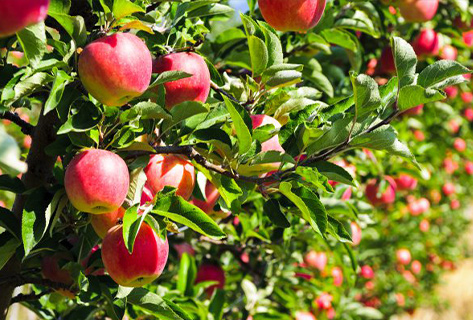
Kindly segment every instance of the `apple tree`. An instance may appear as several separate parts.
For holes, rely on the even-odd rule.
[[[461,254],[456,242],[467,224],[462,209],[473,169],[470,161],[461,172],[454,165],[469,158],[468,142],[472,137],[470,124],[459,116],[458,109],[472,122],[471,66],[471,8],[459,1],[416,0],[412,1],[258,0],[239,1],[195,0],[0,0],[0,118],[4,119],[0,132],[0,319],[5,319],[11,305],[21,304],[44,319],[139,319],[313,319],[317,318],[373,319],[415,309],[438,282],[441,271],[450,268]],[[244,4],[239,15],[233,7]]]

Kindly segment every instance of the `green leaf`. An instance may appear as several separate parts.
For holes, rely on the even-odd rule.
[[[126,123],[130,121],[141,119],[145,120],[148,119],[160,119],[171,120],[172,118],[171,114],[165,109],[159,105],[155,103],[148,101],[143,101],[145,102],[140,102],[133,106],[132,108],[125,111],[120,115],[120,123]]]
[[[227,236],[212,219],[207,214],[197,207],[191,204],[182,198],[173,194],[167,194],[158,198],[155,206],[152,212],[161,216],[168,218],[173,221],[184,225],[199,233],[211,238],[221,239]]]
[[[274,65],[278,65],[283,63],[283,59],[284,59],[282,46],[279,38],[273,28],[264,22],[259,20],[260,25],[265,37],[265,43],[267,48],[268,54],[268,61],[267,66],[270,67]]]
[[[18,32],[17,35],[19,41],[22,47],[26,57],[30,63],[33,68],[36,68],[39,64],[43,56],[46,51],[46,37],[44,21],[40,23],[27,27]]]
[[[356,186],[353,178],[350,173],[343,168],[333,163],[326,161],[321,161],[314,163],[314,167],[316,167],[318,171],[329,179],[338,182],[353,186]]]
[[[224,307],[225,303],[225,293],[222,289],[218,288],[217,288],[214,293],[210,302],[209,307],[209,312],[213,315],[213,319],[217,320],[221,320],[223,316]]]
[[[82,47],[86,44],[87,36],[87,32],[85,22],[83,16],[69,16],[68,14],[60,13],[55,13],[49,12],[49,15],[55,19],[66,31],[69,35],[75,42],[78,47]]]
[[[151,314],[163,320],[185,320],[175,312],[170,307],[159,295],[151,292],[144,288],[134,288],[127,296],[127,302],[146,312]]]
[[[279,203],[276,199],[271,199],[267,201],[266,201],[263,208],[264,213],[270,220],[273,223],[277,226],[283,228],[289,228],[291,225],[286,216],[282,213],[280,204]]]
[[[15,176],[21,173],[26,172],[27,166],[23,161],[20,161],[20,150],[14,138],[5,132],[4,128],[0,126],[0,168],[5,172],[13,176]]]
[[[5,174],[1,175],[0,176],[0,190],[9,191],[18,194],[25,192],[25,187],[23,183],[19,178],[15,177]]]
[[[7,209],[0,206],[0,226],[6,230],[12,235],[19,240],[21,240],[21,227],[20,222],[16,217],[13,212]]]
[[[228,111],[230,113],[239,143],[239,153],[243,154],[249,151],[251,147],[252,141],[252,137],[251,133],[250,128],[252,128],[251,123],[251,119],[247,111],[240,106],[229,99],[227,97],[223,96],[224,101]]]
[[[425,88],[431,87],[446,80],[451,77],[460,76],[464,74],[471,74],[470,70],[459,63],[455,61],[449,60],[440,60],[428,66],[420,73],[418,77],[417,84]]]
[[[339,241],[344,242],[350,242],[352,241],[351,236],[346,230],[342,223],[331,216],[328,216],[328,226],[327,231]]]
[[[84,132],[88,131],[96,126],[100,122],[102,118],[102,114],[97,106],[90,102],[82,101],[78,101],[75,107],[78,109],[74,115],[68,117],[66,122],[60,127],[57,133],[59,134],[63,134],[71,132]]]
[[[190,296],[193,294],[193,288],[197,271],[196,263],[194,258],[187,253],[184,253],[180,260],[178,276],[177,283],[177,288],[183,295]]]
[[[65,87],[72,79],[67,73],[62,70],[58,70],[57,68],[54,68],[53,72],[55,76],[52,89],[51,88],[50,94],[45,104],[43,113],[46,114],[51,111],[55,109],[58,105],[61,99],[64,92]]]
[[[265,70],[268,64],[269,58],[269,54],[264,41],[257,37],[253,35],[248,36],[248,43],[252,69],[253,75],[258,75],[262,74]]]
[[[4,233],[0,234],[0,269],[2,269],[5,265],[15,253],[17,248],[21,245],[20,241],[14,237],[13,237],[8,233]]]
[[[345,117],[334,122],[331,128],[324,134],[314,142],[308,146],[307,150],[307,154],[310,156],[319,151],[331,148],[337,146],[342,143],[348,138],[350,129],[352,125],[353,117]]]
[[[114,16],[116,20],[120,20],[119,19],[130,15],[137,12],[143,12],[144,14],[145,10],[142,7],[128,0],[114,0],[112,10]]]
[[[127,209],[123,218],[123,222],[122,227],[124,243],[129,253],[132,254],[133,250],[134,243],[139,230],[147,214],[138,215],[138,209],[139,205],[137,204]]]
[[[409,85],[401,88],[399,95],[398,102],[398,106],[401,111],[423,104],[442,100],[446,98],[446,95],[440,91],[435,89],[425,89],[419,85]]]
[[[417,60],[417,56],[412,47],[408,42],[401,38],[397,37],[393,37],[392,42],[393,54],[399,82],[399,88],[409,85],[413,84],[415,79]]]
[[[301,189],[295,189],[293,192],[291,183],[287,182],[282,182],[279,187],[279,191],[291,201],[295,204],[297,208],[301,211],[303,219],[307,221],[316,232],[323,236],[326,230],[327,226],[327,213],[323,205],[318,197],[313,192],[303,186]]]
[[[356,73],[352,72],[350,76],[353,87],[354,96],[355,100],[355,106],[357,111],[357,115],[356,120],[361,122],[365,119],[375,110],[380,106],[381,99],[377,84],[372,78],[368,76],[363,74],[357,75]]]
[[[160,73],[156,79],[152,82],[148,88],[152,88],[165,83],[175,81],[186,78],[191,77],[192,77],[192,74],[189,74],[183,71],[179,71],[175,70],[177,71],[167,71]]]

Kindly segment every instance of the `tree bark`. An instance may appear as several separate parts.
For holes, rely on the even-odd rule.
[[[56,139],[56,125],[58,121],[57,113],[53,111],[44,116],[41,114],[34,132],[32,140],[32,144],[26,160],[28,167],[27,172],[22,176],[22,180],[25,185],[26,189],[29,189],[48,184],[52,181],[52,171],[57,158],[46,155],[44,151],[46,147]],[[6,318],[15,286],[11,284],[6,284],[0,287],[0,320],[5,320]],[[20,273],[21,269],[21,262],[15,254],[0,272],[0,278],[8,277]],[[27,197],[23,195],[17,195],[13,207],[13,211],[16,217],[20,220],[22,215],[24,205]]]

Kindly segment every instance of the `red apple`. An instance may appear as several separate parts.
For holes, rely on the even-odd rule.
[[[56,254],[51,256],[45,256],[42,260],[41,264],[41,268],[42,274],[44,278],[52,281],[64,284],[70,286],[73,284],[73,280],[69,271],[69,270],[64,269],[59,266],[59,262],[63,256],[59,254]],[[75,296],[75,294],[68,290],[60,289],[56,291],[67,298],[73,299]],[[67,262],[70,259],[66,259]]]
[[[341,286],[343,283],[343,273],[341,268],[339,267],[333,267],[331,273],[333,280],[334,285],[337,287]]]
[[[453,174],[458,168],[458,163],[454,161],[454,160],[450,158],[445,158],[443,162],[443,166],[445,170],[448,174]]]
[[[265,115],[251,115],[253,130],[261,126],[268,125],[272,124],[275,128],[277,130],[281,128],[281,124],[275,119],[269,116]],[[278,151],[282,153],[285,152],[281,145],[280,146],[278,135],[276,135],[261,144],[262,152],[273,151]]]
[[[195,284],[208,281],[213,281],[218,283],[211,286],[206,289],[206,293],[210,296],[212,295],[214,291],[218,288],[223,289],[225,285],[225,274],[223,270],[219,265],[207,263],[203,263],[199,268],[196,277]]]
[[[206,201],[195,199],[191,200],[191,203],[198,207],[203,211],[206,213],[210,214],[214,211],[213,209],[218,200],[220,196],[220,195],[217,188],[209,181],[207,181],[205,188],[205,193]]]
[[[420,222],[419,227],[420,231],[425,232],[429,231],[430,227],[430,222],[428,220],[424,219]]]
[[[280,31],[292,31],[305,32],[317,25],[323,15],[326,3],[326,0],[293,0],[289,1],[285,0],[258,0],[259,7],[262,15],[266,22],[274,28]]]
[[[30,25],[36,24],[42,21],[46,18],[50,1],[48,0],[0,0],[0,38],[12,35]]]
[[[351,222],[350,226],[353,244],[355,246],[359,245],[361,241],[362,235],[362,231],[359,225],[355,222]]]
[[[327,310],[326,309],[326,313],[327,319],[329,319],[330,320],[335,318],[336,314],[335,309],[332,307]]]
[[[421,272],[422,268],[422,264],[418,260],[414,260],[411,265],[411,269],[414,274],[419,274]]]
[[[75,156],[66,168],[64,183],[67,195],[73,206],[80,211],[95,214],[100,214],[115,211],[121,206],[127,195],[129,186],[129,174],[127,166],[123,159],[110,151],[94,149],[88,149]]]
[[[450,87],[446,87],[444,90],[448,98],[453,99],[458,95],[458,88],[454,86],[448,86]]]
[[[471,122],[472,120],[473,122],[473,108],[468,108],[464,110],[464,115],[467,120]]]
[[[374,289],[375,287],[375,285],[373,281],[367,281],[365,284],[365,288],[370,291]]]
[[[316,298],[315,302],[319,309],[327,310],[327,309],[331,308],[332,305],[331,304],[333,300],[333,296],[325,292],[323,292]]]
[[[386,175],[385,179],[388,183],[388,185],[382,194],[378,194],[379,190],[379,184],[377,179],[373,179],[369,181],[367,185],[365,190],[366,196],[373,206],[392,204],[395,200],[396,192],[396,184],[394,180],[390,177]]]
[[[452,199],[450,203],[450,207],[452,210],[456,210],[460,208],[461,205],[459,200],[457,199]]]
[[[425,140],[425,136],[423,132],[420,130],[416,130],[412,133],[414,134],[414,138],[418,141],[420,141],[420,142]]]
[[[471,92],[464,92],[462,93],[461,94],[461,99],[467,104],[471,104],[469,103],[473,102],[473,93]]]
[[[117,225],[124,215],[126,210],[122,206],[116,210],[109,213],[101,214],[95,214],[91,215],[91,224],[94,230],[97,234],[102,239],[106,236],[108,231],[112,228]]]
[[[315,316],[311,313],[306,311],[297,311],[295,315],[295,320],[317,320]]]
[[[132,254],[129,253],[124,243],[122,226],[120,225],[110,229],[103,241],[102,248],[102,258],[105,268],[112,279],[119,285],[129,287],[140,287],[150,283],[160,276],[167,262],[169,250],[168,240],[162,240],[150,226],[143,222],[136,237]]]
[[[466,161],[465,166],[465,170],[468,175],[473,175],[473,162],[470,161]]]
[[[405,298],[403,294],[401,293],[397,293],[395,294],[396,300],[396,302],[398,306],[403,307],[405,306]]]
[[[473,29],[472,31],[468,31],[463,33],[462,35],[463,41],[468,47],[471,47],[473,44]]]
[[[416,188],[417,184],[417,180],[408,174],[403,173],[401,174],[400,174],[398,178],[395,179],[395,182],[398,190],[413,190]]]
[[[411,259],[411,254],[409,250],[407,249],[400,249],[396,251],[396,256],[397,262],[403,265],[407,265],[410,263]]]
[[[459,152],[463,152],[465,151],[467,146],[466,147],[466,143],[463,139],[459,138],[456,138],[454,141],[454,148]]]
[[[395,74],[396,70],[395,63],[392,50],[390,47],[385,47],[382,52],[380,60],[381,64],[380,65],[380,72],[383,74]]]
[[[327,256],[325,252],[317,252],[313,250],[310,250],[304,257],[304,261],[306,265],[312,268],[317,269],[322,272],[325,268],[327,263]]]
[[[436,13],[439,5],[439,0],[399,0],[399,6],[400,12],[404,19],[408,22],[424,22],[432,20]]]
[[[448,122],[449,128],[450,126],[450,131],[454,134],[458,133],[458,132],[460,128],[460,124],[455,120],[457,119],[452,119]]]
[[[153,73],[161,73],[167,71],[182,71],[192,75],[191,77],[186,78],[166,83],[164,85],[166,92],[165,100],[166,106],[169,109],[178,104],[187,101],[197,101],[204,102],[207,100],[210,90],[210,72],[204,59],[198,54],[190,52],[182,52],[180,53],[174,53],[163,56],[153,62]]]
[[[149,184],[145,184],[143,188],[140,200],[140,204],[141,206],[149,202],[152,202],[154,199],[154,195],[151,189],[148,185]]]
[[[178,254],[179,259],[181,259],[183,254],[186,253],[192,256],[196,255],[195,254],[195,251],[191,244],[184,242],[179,244],[174,244],[174,247]]]
[[[369,266],[367,265],[365,265],[361,267],[361,271],[360,273],[363,278],[368,279],[373,279],[374,277],[374,273],[373,269]]]
[[[422,114],[424,106],[425,105],[418,105],[418,106],[408,109],[402,113],[404,114],[402,115],[418,115]]]
[[[342,195],[341,200],[347,201],[351,198],[352,194],[352,189],[351,187],[347,187],[345,191],[344,191]]]
[[[456,48],[450,45],[445,45],[441,50],[440,54],[440,58],[442,59],[449,60],[456,60],[458,55],[458,52]]]
[[[91,95],[100,102],[108,106],[121,106],[127,103],[133,99],[142,95],[147,89],[151,81],[152,69],[152,57],[145,43],[138,37],[130,33],[115,33],[115,34],[101,38],[87,45],[79,56],[78,69],[80,78],[84,86]]]
[[[420,33],[415,39],[412,45],[416,53],[419,57],[428,56],[436,56],[439,52],[439,38],[437,33],[432,29],[423,29]]]
[[[194,167],[191,162],[190,162],[182,156],[170,154],[157,154],[151,156],[148,164],[144,171],[147,177],[147,183],[152,192],[155,194],[163,190],[165,186],[175,187],[177,189],[176,194],[187,200],[192,194],[195,183],[195,172]]]

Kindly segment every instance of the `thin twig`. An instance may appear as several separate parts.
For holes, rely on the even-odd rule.
[[[54,291],[50,289],[46,289],[48,290],[38,293],[40,294],[35,294],[34,292],[29,294],[19,294],[12,298],[10,304],[11,304],[28,301],[34,301],[38,300],[43,296],[52,292]]]
[[[211,82],[211,86],[215,91],[228,98],[234,102],[240,105],[245,108],[249,113],[251,110],[250,106],[245,103],[246,104],[244,104],[237,99],[235,97],[219,87],[218,85],[213,82]]]
[[[20,127],[22,132],[27,135],[32,135],[35,127],[26,121],[24,120],[16,113],[8,111],[4,111],[6,112],[0,113],[0,118],[8,120],[14,123]]]

